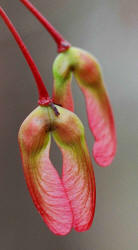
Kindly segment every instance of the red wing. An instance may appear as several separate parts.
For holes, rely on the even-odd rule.
[[[116,152],[116,134],[114,125],[114,121],[111,107],[106,93],[105,90],[101,93],[101,91],[97,89],[97,91],[94,90],[81,87],[85,97],[86,106],[88,118],[89,126],[95,138],[95,140],[93,150],[93,154],[96,162],[101,166],[105,167],[111,164],[112,161]]]
[[[61,53],[56,59],[53,65],[53,75],[54,79],[53,94],[53,101],[54,103],[63,107],[71,111],[74,111],[74,105],[71,88],[72,74],[68,66],[68,59],[65,53],[65,57],[64,58],[64,53]]]
[[[88,118],[89,126],[94,136],[95,140],[93,149],[93,153],[95,160],[99,165],[104,167],[110,165],[115,155],[116,151],[116,135],[114,122],[113,115],[108,96],[106,90],[104,86],[103,79],[99,64],[95,58],[91,55],[85,51],[81,50],[76,50],[78,54],[78,64],[76,64],[76,69],[74,72],[75,77],[84,95],[85,99]]]
[[[50,137],[48,133],[46,135],[46,129],[45,122],[41,126],[41,118],[32,118],[26,119],[21,128],[19,134],[19,141],[22,158],[25,177],[26,179],[27,185],[33,200],[36,207],[40,213],[43,219],[53,233],[60,235],[65,235],[69,233],[72,227],[72,214],[68,198],[65,191],[61,180],[57,172],[49,159]],[[29,119],[29,126],[27,123]]]
[[[65,79],[65,82],[59,87],[58,88],[58,83],[57,81],[59,80],[55,79],[54,81],[53,94],[53,101],[54,103],[63,107],[71,111],[74,111],[74,104],[72,95],[71,86],[71,80],[70,78],[66,81]]]
[[[91,163],[90,162],[89,156],[84,152],[80,144],[79,148],[73,147],[68,151],[66,151],[62,149],[63,159],[63,175],[62,177],[63,183],[69,199],[70,200],[73,213],[73,226],[75,230],[80,232],[83,231],[88,230],[92,223],[95,211],[95,201],[96,197],[95,190],[95,179],[94,174]]]
[[[83,231],[87,230],[91,226],[93,219],[95,211],[95,180],[94,173],[92,165],[87,146],[85,140],[83,127],[80,121],[75,114],[66,110],[66,114],[62,113],[62,109],[60,109],[60,115],[56,131],[53,134],[57,144],[59,146],[63,156],[63,171],[62,180],[71,205],[73,216],[73,226],[75,230],[79,231]],[[61,123],[63,118],[63,124]],[[64,118],[67,116],[69,118]]]

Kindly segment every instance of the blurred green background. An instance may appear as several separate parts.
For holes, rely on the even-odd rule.
[[[96,212],[94,221],[90,230],[83,233],[79,233],[72,231],[68,236],[62,237],[53,235],[45,225],[34,207],[25,183],[17,140],[17,136],[19,128],[22,122],[26,117],[37,105],[37,93],[34,80],[30,71],[25,61],[14,40],[2,20],[0,18],[0,163],[0,250],[105,250],[138,250],[138,31],[138,0],[84,0],[32,0],[32,2],[73,45],[87,50],[96,56],[100,62],[102,67],[105,81],[110,97],[115,116],[118,140],[118,149],[116,157],[111,166],[105,169],[99,167],[93,162],[96,178],[97,195]],[[18,0],[0,0],[0,4],[5,9],[17,28],[25,42],[37,64],[44,79],[49,92],[52,93],[52,64],[56,54],[56,47],[52,39],[40,24]],[[75,82],[72,83],[75,100],[75,108],[76,112],[83,122],[85,126],[86,135],[90,153],[92,149],[93,141],[92,135],[89,131],[83,97]],[[61,172],[62,159],[60,153],[54,143],[51,150],[51,158],[57,169]]]

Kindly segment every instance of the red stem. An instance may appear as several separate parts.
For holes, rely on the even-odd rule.
[[[29,0],[20,0],[35,16],[42,24],[46,29],[52,36],[56,43],[58,48],[58,51],[59,53],[65,51],[69,48],[71,47],[70,43],[64,39],[61,35],[48,21],[35,7],[35,6],[32,5]]]
[[[20,36],[16,30],[16,29],[8,17],[4,10],[0,7],[0,14],[3,19],[5,23],[8,27],[15,39],[23,54],[31,70],[36,81],[38,91],[39,95],[39,104],[42,105],[48,105],[51,101],[50,97],[49,96],[43,81],[37,68],[28,50],[22,40]]]

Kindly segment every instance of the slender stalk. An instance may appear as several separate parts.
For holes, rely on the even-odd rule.
[[[64,39],[61,35],[48,21],[35,7],[35,6],[31,4],[29,0],[20,0],[34,15],[42,24],[51,35],[55,41],[57,45],[58,49],[58,51],[59,53],[65,51],[69,48],[71,47],[70,43]]]
[[[36,83],[39,95],[39,104],[42,105],[48,105],[51,101],[50,97],[49,96],[46,88],[38,70],[28,50],[22,40],[16,29],[7,15],[4,10],[0,7],[0,14],[5,23],[8,27],[16,41],[22,52],[31,70],[36,81]]]

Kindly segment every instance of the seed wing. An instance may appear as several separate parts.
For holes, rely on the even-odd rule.
[[[46,132],[47,128],[46,121],[44,117],[46,117],[46,111],[44,114],[40,114],[34,111],[24,122],[21,127],[19,133],[19,141],[25,177],[28,188],[31,195],[34,203],[36,207],[40,213],[43,219],[53,233],[60,235],[64,235],[68,234],[72,227],[72,214],[69,202],[61,180],[57,172],[53,166],[49,158],[50,140],[50,136],[48,132]]]

